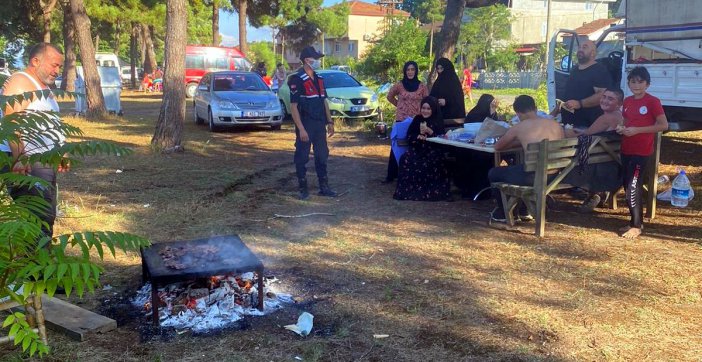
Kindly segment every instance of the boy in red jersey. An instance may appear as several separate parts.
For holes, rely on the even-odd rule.
[[[623,136],[621,143],[621,158],[624,171],[623,185],[626,192],[626,198],[631,217],[630,224],[620,229],[620,236],[627,238],[636,238],[641,234],[643,227],[642,189],[641,178],[644,173],[646,164],[653,151],[654,138],[656,133],[668,130],[668,122],[659,99],[647,93],[647,89],[650,85],[650,74],[645,67],[639,66],[632,69],[627,78],[629,90],[634,94],[624,99],[623,106],[623,112],[624,124],[617,127],[617,132]]]

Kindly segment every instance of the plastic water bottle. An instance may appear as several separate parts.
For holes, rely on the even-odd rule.
[[[684,170],[681,170],[678,176],[673,180],[672,187],[671,200],[671,204],[676,207],[686,207],[688,204],[691,189],[690,182]]]

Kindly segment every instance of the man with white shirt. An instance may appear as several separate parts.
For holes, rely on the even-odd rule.
[[[45,152],[63,144],[65,137],[61,131],[48,126],[40,137],[40,142],[29,142],[20,135],[20,142],[3,142],[0,146],[1,151],[11,154],[15,161],[11,172],[38,177],[43,179],[49,184],[48,188],[38,184],[29,187],[23,186],[13,186],[10,190],[10,196],[14,199],[24,196],[37,196],[42,197],[51,205],[48,209],[37,212],[37,216],[48,225],[42,231],[50,238],[53,234],[53,225],[55,220],[56,200],[56,172],[51,166],[37,163],[31,165],[20,161],[21,157]],[[3,95],[14,95],[41,90],[49,90],[60,73],[64,58],[60,49],[49,43],[38,43],[29,50],[29,64],[24,71],[14,73],[6,82],[2,90]],[[59,106],[52,92],[46,97],[37,97],[36,95],[29,99],[9,105],[3,110],[5,115],[23,111],[59,112]],[[68,162],[62,162],[57,170],[66,171],[69,167]]]

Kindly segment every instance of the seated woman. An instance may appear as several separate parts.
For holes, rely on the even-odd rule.
[[[428,95],[428,91],[426,87],[417,77],[418,71],[418,66],[416,62],[412,61],[407,61],[403,68],[403,79],[391,87],[387,95],[387,100],[396,107],[395,120],[393,127],[393,135],[399,135],[398,131],[400,126],[405,133],[408,125],[403,124],[405,119],[413,117],[419,114],[421,100]],[[399,159],[404,151],[402,147],[398,147],[396,139],[393,137],[393,146],[391,149],[388,164],[387,175],[383,183],[389,183],[394,181],[397,176]],[[403,141],[406,138],[402,137]]]
[[[488,199],[491,197],[488,192],[478,195],[480,191],[485,189],[490,186],[487,176],[488,172],[494,165],[494,159],[492,155],[487,153],[465,149],[455,149],[451,151],[455,157],[456,161],[452,168],[452,172],[455,186],[460,189],[462,198],[473,198],[480,195],[482,199]],[[498,119],[497,110],[498,103],[496,98],[489,94],[484,94],[480,96],[475,107],[469,111],[465,118],[465,123],[483,122],[485,118]]]
[[[465,123],[481,122],[487,117],[497,120],[497,108],[498,104],[497,100],[493,95],[489,94],[484,94],[480,96],[480,97],[475,107],[470,110],[465,117]]]
[[[407,133],[409,144],[409,149],[400,159],[397,187],[393,197],[399,200],[433,201],[450,200],[450,181],[444,163],[443,151],[435,144],[427,142],[427,138],[444,134],[444,125],[437,99],[429,96],[422,99],[419,115],[415,116],[410,125]]]

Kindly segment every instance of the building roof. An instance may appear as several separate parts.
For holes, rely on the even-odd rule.
[[[612,19],[598,19],[588,23],[583,24],[582,26],[573,30],[579,35],[589,35],[601,30],[607,28],[620,22],[620,19],[610,18]]]
[[[409,17],[411,15],[407,12],[402,10],[396,9],[385,8],[377,4],[371,4],[366,2],[358,1],[349,1],[348,4],[350,10],[349,15],[366,16],[371,16],[384,17],[389,15],[405,17]]]

